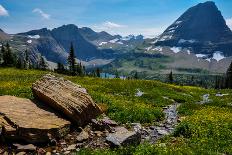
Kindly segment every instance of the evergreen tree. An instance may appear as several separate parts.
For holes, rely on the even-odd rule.
[[[226,73],[226,81],[225,86],[226,88],[230,88],[231,90],[232,86],[232,63],[231,63]]]
[[[117,70],[116,69],[115,78],[119,78],[119,74]]]
[[[134,79],[138,79],[138,72],[136,70],[134,77]]]
[[[220,89],[220,80],[221,80],[219,76],[216,76],[215,79],[215,89]]]
[[[65,73],[65,69],[63,64],[59,62],[58,61],[57,66],[56,72],[59,73]]]
[[[83,75],[83,70],[81,62],[77,65],[76,66],[77,74],[81,76]]]
[[[24,68],[24,67],[21,56],[19,55],[16,60],[16,68],[20,69]]]
[[[75,57],[73,44],[71,42],[69,57],[68,55],[68,60],[69,70],[72,75],[75,75],[76,72],[75,65],[76,64]]]
[[[40,56],[39,65],[39,69],[44,70],[48,69],[47,68],[47,64],[44,58],[45,57]]]
[[[100,69],[98,67],[96,70],[96,76],[99,77],[100,77]]]
[[[86,69],[84,65],[83,64],[82,71],[83,69],[83,74],[86,75]]]
[[[173,83],[174,79],[173,80],[173,76],[172,69],[168,77],[169,78],[169,82],[172,83]]]
[[[23,64],[24,62],[24,67],[25,69],[29,69],[30,67],[30,63],[28,50],[25,50],[24,55],[24,60]]]
[[[10,47],[9,43],[7,43],[6,46],[5,52],[3,54],[3,66],[14,66],[15,64],[15,60]]]
[[[2,65],[3,61],[3,56],[5,53],[5,48],[3,44],[2,44],[1,48],[0,57],[0,65]]]

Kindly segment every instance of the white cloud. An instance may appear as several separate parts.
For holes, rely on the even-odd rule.
[[[228,18],[230,19],[226,19],[226,22],[230,29],[232,30],[232,18]]]
[[[109,29],[118,28],[122,28],[127,26],[123,25],[122,25],[108,21],[107,21],[103,23],[102,22],[102,26],[103,26]]]
[[[102,23],[101,24],[95,25],[92,27],[98,31],[111,31],[120,30],[128,26],[124,25],[123,25],[108,21]]]
[[[7,10],[1,5],[0,6],[0,16],[9,16],[9,14]]]
[[[47,20],[50,19],[50,15],[46,13],[40,9],[39,8],[35,8],[32,12],[34,13],[38,13],[40,15],[45,19]]]
[[[114,35],[118,34],[124,36],[130,35],[131,34],[136,35],[140,35],[141,34],[147,38],[153,38],[158,35],[162,33],[165,29],[167,26],[167,25],[160,27],[143,27],[124,25],[108,21],[107,21],[100,24],[91,26],[91,25],[88,26],[94,29],[94,30],[98,32],[101,31],[105,31],[109,33]]]

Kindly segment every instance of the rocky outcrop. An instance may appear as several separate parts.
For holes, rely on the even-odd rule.
[[[28,99],[19,98],[12,96],[0,96],[0,126],[3,126],[2,136],[7,139],[11,140],[15,140],[24,141],[30,143],[41,143],[48,142],[52,136],[52,138],[60,138],[64,136],[69,132],[70,128],[70,122],[65,120],[61,118],[55,113],[51,110],[41,104],[37,104]]]
[[[98,115],[102,113],[99,107],[95,104],[90,96],[86,91],[86,89],[82,88],[82,87],[62,78],[58,78],[52,75],[47,74],[49,75],[46,75],[41,79],[34,83],[32,87],[32,90],[36,98],[57,110],[70,120],[78,125],[82,126],[83,125],[87,123]]]

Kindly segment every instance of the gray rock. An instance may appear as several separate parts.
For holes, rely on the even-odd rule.
[[[20,152],[15,155],[26,155],[26,152]]]
[[[67,151],[71,151],[76,150],[76,144],[71,144],[73,145],[68,146]]]
[[[13,146],[14,146],[18,149],[16,150],[22,152],[25,151],[27,152],[28,151],[35,151],[36,149],[36,147],[32,144],[25,145],[17,144],[13,144]]]
[[[168,135],[169,134],[168,131],[164,130],[157,130],[158,134],[163,135]]]
[[[141,124],[139,123],[133,123],[131,124],[135,132],[141,132],[142,128]]]
[[[83,130],[77,137],[76,139],[79,143],[80,142],[87,140],[89,137],[89,136],[88,132],[87,132]]]
[[[115,133],[109,134],[106,138],[107,141],[111,146],[116,147],[123,146],[134,145],[138,145],[141,141],[141,134],[139,132],[129,131],[125,128],[123,127],[118,127],[116,128],[115,129]]]
[[[99,121],[106,125],[113,126],[117,126],[118,125],[116,121],[115,123],[115,121],[110,119],[110,118],[106,116],[107,117],[105,117]]]

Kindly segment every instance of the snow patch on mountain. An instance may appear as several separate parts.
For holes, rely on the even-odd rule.
[[[107,42],[101,42],[99,45],[101,46],[107,44]]]
[[[121,40],[128,41],[136,37],[133,35],[127,35],[129,36],[122,37]]]
[[[195,43],[197,41],[193,39],[190,40],[180,39],[178,43],[181,43],[179,44],[184,43]]]
[[[183,22],[181,21],[176,21],[175,24],[179,24]]]
[[[116,38],[116,39],[111,40],[108,42],[113,43],[115,43],[120,40]]]
[[[31,44],[32,42],[32,40],[28,40],[27,43]]]
[[[173,36],[171,35],[165,35],[161,37],[158,41],[163,41],[172,39]]]
[[[183,49],[180,47],[174,47],[170,48],[174,53],[178,53]]]
[[[152,50],[152,46],[148,47],[147,46],[146,51],[148,51]]]
[[[154,50],[159,51],[161,52],[163,49],[163,47],[159,46],[158,46],[154,48]]]
[[[225,58],[223,54],[221,53],[223,52],[217,51],[213,54],[213,58],[211,59],[215,59],[217,62]]]
[[[207,57],[207,55],[203,54],[196,54],[196,57],[199,58]]]
[[[28,35],[28,38],[35,39],[39,39],[40,37],[40,35]]]
[[[191,52],[188,48],[187,53],[189,56],[191,53]]]

